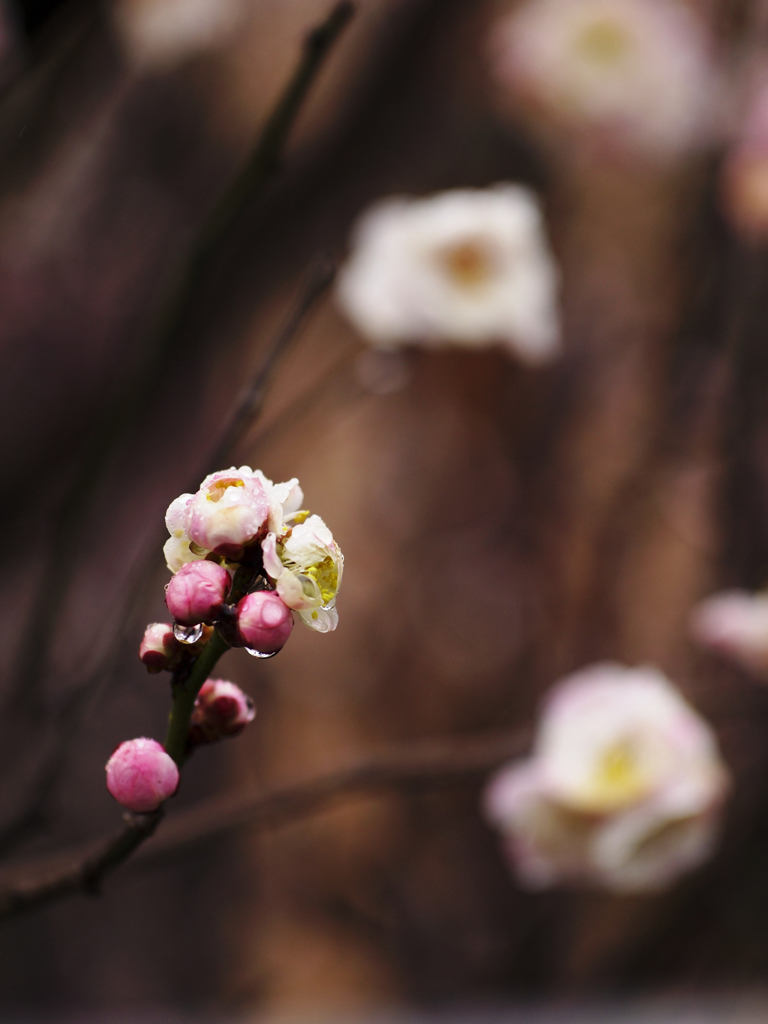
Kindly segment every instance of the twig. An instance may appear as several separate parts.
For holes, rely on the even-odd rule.
[[[162,810],[149,814],[140,815],[128,812],[124,815],[125,825],[117,835],[103,842],[95,851],[76,861],[62,871],[48,878],[39,878],[35,881],[20,881],[0,892],[0,918],[9,917],[21,911],[53,902],[65,896],[79,892],[97,894],[104,877],[119,866],[148,838],[152,835],[162,817]]]
[[[226,832],[243,828],[265,830],[307,816],[346,796],[386,791],[475,784],[491,770],[507,760],[525,752],[530,741],[528,731],[407,743],[348,767],[311,780],[261,793],[215,798],[170,820],[159,838],[143,850],[135,863],[149,865]],[[55,901],[69,895],[96,891],[104,878],[126,860],[154,832],[161,814],[149,815],[126,815],[126,825],[117,836],[89,848],[45,858],[0,885],[0,919],[10,917],[23,911]]]
[[[259,367],[244,393],[226,430],[209,461],[209,473],[221,468],[252,425],[261,413],[269,384],[280,361],[296,338],[303,323],[320,298],[330,286],[335,276],[335,266],[325,259],[319,259],[310,267],[298,298],[281,329],[277,333]]]
[[[73,733],[93,691],[103,683],[114,645],[121,642],[135,625],[137,599],[141,586],[162,544],[162,537],[154,540],[139,557],[131,575],[126,613],[121,617],[122,623],[106,656],[93,670],[84,684],[67,697],[56,714],[59,737],[38,773],[32,787],[32,797],[21,811],[0,829],[0,856],[8,853],[34,829],[44,822],[44,808],[62,772],[62,767]],[[327,260],[317,259],[308,272],[300,292],[283,323],[269,344],[265,355],[247,386],[228,427],[206,469],[201,469],[199,477],[220,468],[232,457],[231,453],[259,416],[275,369],[294,341],[310,313],[333,280],[335,269]]]
[[[76,562],[82,530],[94,494],[116,444],[141,413],[162,364],[173,351],[188,308],[225,235],[278,168],[287,138],[308,92],[329,53],[353,15],[353,5],[348,2],[338,3],[325,21],[308,35],[296,70],[268,120],[248,161],[213,209],[170,290],[138,365],[108,405],[59,512],[39,586],[19,648],[20,653],[15,672],[19,704],[30,707],[39,701],[39,685],[47,664],[50,648]]]

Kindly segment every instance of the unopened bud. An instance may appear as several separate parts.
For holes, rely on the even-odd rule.
[[[181,652],[180,645],[173,634],[172,625],[168,623],[152,623],[147,626],[140,646],[139,657],[150,673],[158,673],[164,670],[172,670],[180,660]]]
[[[106,765],[107,787],[111,795],[123,806],[136,813],[147,813],[155,810],[176,791],[179,781],[178,767],[159,742],[145,737],[122,742],[114,752]]]
[[[283,647],[290,635],[293,625],[293,620],[291,611],[276,592],[263,590],[248,595],[241,600],[237,607],[237,618],[238,631],[244,646],[265,654],[275,653]]]
[[[166,589],[166,605],[176,621],[182,625],[188,626],[212,622],[218,614],[230,588],[230,576],[226,569],[214,561],[200,560],[185,564],[172,578]]]
[[[209,679],[201,687],[191,718],[190,731],[190,741],[196,745],[213,742],[221,738],[239,734],[255,717],[256,712],[252,701],[239,687],[230,681]]]

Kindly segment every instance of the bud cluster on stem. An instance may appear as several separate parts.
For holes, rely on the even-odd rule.
[[[150,673],[171,672],[172,707],[164,746],[156,741],[143,738],[122,743],[107,763],[107,784],[110,793],[129,810],[142,813],[156,810],[177,790],[180,768],[196,747],[238,734],[256,717],[253,702],[231,681],[208,678],[222,654],[234,646],[268,658],[280,651],[292,632],[294,611],[311,628],[322,633],[335,629],[338,619],[335,605],[343,567],[343,554],[320,517],[301,510],[304,495],[296,479],[275,485],[258,470],[232,468],[206,477],[197,493],[180,495],[169,507],[166,519],[170,537],[163,550],[173,575],[166,588],[166,604],[174,622],[147,625],[138,655]]]

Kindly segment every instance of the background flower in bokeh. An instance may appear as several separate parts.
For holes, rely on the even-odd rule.
[[[717,652],[736,663],[758,675],[768,677],[768,594],[731,590],[714,594],[699,603],[693,610],[691,617],[691,630],[693,638],[702,646]]]
[[[605,663],[591,666],[563,680],[548,696],[531,758],[502,769],[490,783],[485,796],[486,814],[506,837],[506,847],[522,884],[536,889],[563,882],[583,882],[622,892],[660,889],[707,858],[715,842],[719,810],[729,781],[711,729],[661,673],[651,668],[628,669],[620,665]]]
[[[745,237],[757,239],[768,237],[768,70],[763,68],[751,75],[747,90],[746,104],[732,144],[723,161],[721,192],[724,213],[734,228]]]
[[[517,98],[530,103],[553,123],[589,139],[600,151],[661,159],[675,158],[712,138],[719,103],[716,71],[708,29],[689,7],[674,0],[528,0],[524,5],[496,23],[491,42],[493,69],[499,84]]]
[[[360,217],[354,232],[352,252],[339,277],[338,294],[340,304],[362,335],[375,345],[389,347],[412,342],[434,345],[453,343],[470,347],[502,343],[524,362],[535,364],[549,360],[560,351],[557,305],[558,271],[547,242],[539,204],[531,190],[515,185],[499,185],[485,190],[453,190],[422,199],[398,197],[381,200]]]
[[[143,69],[166,69],[196,54],[221,44],[230,38],[244,18],[245,11],[241,0],[118,0],[113,9],[115,24],[130,60]]]

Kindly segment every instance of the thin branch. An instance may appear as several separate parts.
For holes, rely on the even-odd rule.
[[[330,286],[335,276],[335,266],[325,259],[318,259],[310,268],[296,302],[283,325],[274,338],[257,370],[242,396],[229,425],[209,461],[209,472],[214,472],[221,468],[261,413],[268,388],[278,365],[287,352],[309,314],[314,308],[317,302]]]
[[[48,878],[40,877],[35,880],[22,880],[0,891],[0,918],[13,916],[21,911],[50,903],[75,893],[97,894],[104,877],[119,866],[147,839],[152,835],[162,817],[162,810],[149,814],[140,815],[127,812],[124,816],[125,825],[118,834],[99,845],[96,850],[73,862],[69,866]]]
[[[20,654],[14,675],[19,703],[31,708],[39,699],[39,685],[47,665],[50,647],[76,565],[83,526],[92,500],[115,446],[142,412],[161,367],[176,345],[187,311],[222,242],[247,205],[253,201],[279,167],[286,141],[303,103],[326,58],[355,12],[351,2],[338,3],[324,22],[308,34],[298,66],[270,116],[248,161],[217,203],[201,230],[170,289],[138,365],[109,403],[63,502],[51,539],[41,580],[19,648]]]
[[[32,794],[26,805],[15,817],[0,828],[0,856],[6,855],[45,821],[44,809],[61,775],[67,751],[80,718],[88,706],[88,699],[104,681],[115,644],[120,644],[134,627],[139,597],[143,582],[162,545],[161,537],[153,540],[138,558],[128,585],[129,596],[121,623],[105,656],[76,691],[68,695],[56,713],[57,740],[53,742],[50,753],[36,775],[31,788]],[[260,415],[267,392],[277,367],[297,337],[307,318],[332,282],[336,270],[327,260],[317,259],[309,269],[299,293],[286,318],[267,347],[266,353],[247,385],[234,414],[206,469],[201,469],[199,477],[220,468],[232,458],[232,452]]]
[[[158,839],[143,850],[135,863],[148,865],[166,859],[201,842],[243,828],[262,830],[278,827],[321,810],[343,797],[394,790],[430,789],[479,783],[495,767],[524,753],[530,742],[528,731],[407,743],[348,767],[311,780],[258,793],[214,798],[171,819]],[[118,835],[88,848],[47,858],[0,883],[0,920],[76,893],[97,892],[101,882],[153,834],[162,812],[151,815],[125,815],[125,826]]]

